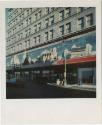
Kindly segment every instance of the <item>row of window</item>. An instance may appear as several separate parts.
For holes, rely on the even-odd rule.
[[[10,37],[21,30],[23,30],[24,27],[25,29],[28,25],[33,24],[33,20],[32,22],[33,18],[34,17],[30,17],[28,18],[25,20],[24,20],[18,25],[14,27],[13,28],[12,30],[8,31],[8,36],[6,37]],[[53,23],[55,23],[55,19],[53,18],[55,18],[53,14],[51,17],[45,19],[43,27],[45,26],[46,29],[48,26],[55,24]],[[66,13],[68,17],[69,14],[67,13],[69,13],[71,8],[70,7],[65,9],[68,11],[65,11]],[[38,27],[39,27],[38,30],[38,32],[41,28],[41,22],[39,22]],[[34,26],[35,32],[37,32],[37,25]],[[59,15],[60,18],[59,18],[61,21],[63,16]],[[64,12],[64,11],[61,11],[59,14],[63,12]],[[41,11],[40,10],[40,12],[41,12]],[[79,11],[78,10],[78,12],[79,12]],[[57,22],[58,22],[58,21],[57,20]],[[84,22],[83,21],[83,23],[84,23]]]
[[[11,21],[8,26],[8,29],[11,28],[17,24],[25,18],[29,16],[30,14],[34,14],[32,13],[36,10],[32,8],[28,9],[27,9],[24,11],[25,10],[21,11],[20,12],[19,16],[17,16],[16,14],[12,14],[16,16],[15,17],[14,20]],[[42,17],[42,9],[38,10],[33,16],[33,20],[36,21]],[[47,14],[53,11],[54,9],[54,7],[50,8],[45,8],[45,14]],[[32,19],[30,19],[31,17],[28,19],[27,18],[27,22],[30,22],[28,21]],[[21,8],[16,10],[19,12],[18,10],[19,10],[23,9]],[[11,16],[12,16],[12,15],[11,14]]]
[[[37,36],[32,38],[25,41],[22,42],[24,43],[20,43],[15,46],[12,47],[7,50],[8,55],[9,54],[23,50],[27,49],[27,48],[42,44],[43,40],[41,39],[41,35],[39,35]],[[44,39],[44,43],[48,41],[48,40],[52,40],[54,37],[54,30],[53,29],[48,32],[45,32]],[[71,22],[70,22],[66,24],[66,31],[67,33],[71,32]],[[60,31],[60,34],[63,35],[65,30],[63,29],[65,28],[63,24],[62,26],[59,27]],[[81,21],[82,23],[84,18],[80,18],[82,19],[79,19],[79,24],[82,24],[80,23]],[[86,17],[88,17],[87,21],[89,22],[90,18],[89,19],[89,15]],[[82,29],[83,27],[83,23],[81,27]],[[92,16],[91,14],[90,17]],[[91,20],[90,23],[91,25]]]
[[[81,30],[88,27],[92,26],[94,24],[93,19],[93,14],[92,13],[88,15],[86,15],[86,18],[84,17],[79,18],[77,22],[77,30]],[[70,22],[66,24],[66,33],[68,33],[72,32],[72,22]],[[65,29],[65,26],[63,25],[60,26],[60,31],[61,35],[64,35],[65,31],[64,27]]]
[[[49,32],[45,32],[45,35],[44,35],[44,42],[47,42],[48,40],[52,40],[54,36],[54,30],[52,29]],[[34,43],[34,45],[38,45],[39,43],[41,43],[41,35],[38,35],[38,36],[31,38],[28,40],[27,41],[31,42],[31,41],[34,42],[30,45],[33,46],[33,43]],[[16,38],[14,37],[14,39],[12,39],[12,41],[8,41],[8,43],[7,44],[9,44],[7,46],[13,43],[13,42],[15,43],[14,39]],[[43,41],[43,40],[42,40]],[[27,45],[28,45],[28,44]],[[28,46],[27,46],[28,47]],[[12,47],[11,48],[12,48]]]
[[[11,14],[11,11],[8,15],[8,21],[9,23],[12,19],[14,22],[15,24],[16,21],[16,17],[19,15],[18,19],[19,17],[20,19],[29,15],[30,14],[32,14],[30,13],[36,9],[34,8],[35,9],[31,8],[27,9],[28,8],[17,8],[17,9],[12,12]],[[25,11],[25,12],[24,13],[24,11]],[[22,14],[21,15],[21,13],[22,13]],[[14,19],[15,20],[13,20],[13,19]]]
[[[12,28],[13,27],[25,18],[27,17],[36,9],[29,8],[31,9],[26,9],[25,11],[21,9],[24,9],[23,8],[17,9],[18,12],[18,10],[22,13],[18,16],[12,21],[8,24],[8,29]],[[53,8],[45,8],[45,10],[44,15],[42,11],[44,9],[41,9],[34,14],[32,19],[32,14],[31,17],[28,17],[30,18],[26,20],[27,23],[31,22],[31,19],[33,23],[34,22],[41,18],[42,16],[51,12],[56,8],[52,7]],[[68,17],[72,15],[73,13],[72,14],[72,9],[73,8],[70,7],[62,9],[59,13],[59,19],[62,20],[66,17]],[[77,13],[81,12],[85,9],[87,8],[79,7],[78,6],[76,14]],[[16,15],[15,13],[14,15]]]
[[[34,27],[29,27],[29,28],[24,31],[26,32],[22,31],[24,32],[19,32],[19,33],[15,35],[11,38],[7,40],[7,46],[8,46],[16,42],[28,37],[32,34],[36,33],[41,30],[41,23],[41,22],[37,24],[39,25],[34,25]],[[52,37],[49,38],[53,39],[53,35],[56,37],[57,37],[57,35],[53,33],[56,32],[60,35],[64,35],[64,32],[66,34],[72,32],[74,32],[75,28],[73,31],[74,24],[73,26],[72,22],[69,22],[65,24],[59,26],[59,30],[58,32],[56,27],[52,28],[55,29],[50,31],[51,32],[50,35],[52,35]],[[86,28],[92,25],[93,25],[93,14],[92,13],[86,16],[87,17],[82,17],[78,19],[77,24],[77,29],[75,30],[80,30],[84,28]],[[45,33],[46,40],[48,40],[48,32]]]
[[[41,42],[42,38],[41,40],[41,35],[37,35],[39,36],[33,37],[24,41],[22,42],[24,43],[19,43],[16,45],[12,47],[8,48],[7,53],[9,54],[23,50],[27,49],[27,48],[31,47],[42,44],[42,40]],[[52,40],[53,39],[53,35],[54,31],[53,29],[48,32],[45,32],[44,41],[45,44],[48,40]]]
[[[8,32],[8,37],[10,37],[24,28],[25,28],[33,22],[31,21],[32,18],[31,17],[26,20],[23,21],[21,24],[18,25],[19,26],[14,28]],[[45,26],[47,28],[49,25],[53,25],[54,24],[54,16],[51,16],[50,18],[45,19]],[[38,22],[38,24],[37,25],[34,25],[34,31],[32,31],[33,33],[36,33],[37,31],[41,30],[42,26],[41,26],[41,22]],[[27,29],[28,32],[31,32],[31,29],[33,30],[32,28]],[[28,31],[28,30],[30,30],[30,31]],[[27,32],[25,31],[25,32]],[[31,26],[32,27],[32,26]],[[24,32],[24,31],[23,31]]]

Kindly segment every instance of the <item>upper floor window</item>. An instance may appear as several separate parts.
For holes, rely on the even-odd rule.
[[[27,15],[29,15],[29,11],[30,12],[28,8],[27,10]]]
[[[28,30],[25,30],[25,37],[29,36],[28,35]]]
[[[27,48],[31,47],[30,46],[30,39],[28,39],[27,42]]]
[[[15,29],[13,29],[13,35],[15,33]]]
[[[45,27],[47,28],[49,24],[49,19],[47,19],[49,18],[45,19]]]
[[[36,12],[35,17],[35,22],[38,18],[38,14]]]
[[[83,12],[84,8],[82,7],[78,7],[77,9],[77,13]]]
[[[49,7],[45,8],[45,14],[48,14],[49,12]]]
[[[51,30],[50,31],[50,39],[53,39],[53,33],[54,33],[53,29]]]
[[[18,40],[20,40],[20,34],[18,34]]]
[[[28,29],[28,33],[30,36],[31,32],[31,28]]]
[[[90,14],[86,16],[86,25],[87,27],[93,25],[93,14]]]
[[[37,44],[36,43],[36,37],[34,37],[33,40],[33,45]]]
[[[37,31],[37,25],[35,25],[34,28],[34,33],[38,32]]]
[[[48,32],[45,32],[45,43],[48,39]]]
[[[51,12],[54,11],[55,8],[53,7],[51,7]]]
[[[30,8],[30,13],[32,13],[32,8]]]
[[[38,13],[38,17],[40,20],[41,16],[41,11],[39,11]]]
[[[51,16],[50,19],[50,25],[53,25],[54,23],[54,16]]]
[[[19,12],[21,13],[23,10],[23,8],[18,9],[21,10]]]
[[[16,21],[17,24],[18,20],[17,17],[15,21]]]
[[[24,13],[22,13],[22,20],[24,17]]]
[[[19,30],[21,30],[21,24],[19,24]]]
[[[59,19],[62,20],[64,19],[64,10],[63,10],[59,12]]]
[[[29,17],[29,24],[31,24],[31,17]]]
[[[26,21],[26,25],[28,25],[28,18]]]
[[[60,29],[60,34],[63,35],[64,35],[64,25],[63,25],[59,27]]]
[[[71,15],[71,7],[67,7],[69,8],[66,8],[65,12],[66,10],[66,17],[72,16]]]
[[[38,35],[37,38],[37,44],[41,43],[40,42],[40,35]]]
[[[19,17],[19,21],[23,20],[22,19],[21,14]]]
[[[78,20],[78,28],[79,30],[84,28],[84,17],[80,18]]]
[[[71,22],[70,22],[66,24],[66,33],[70,33],[71,31]]]
[[[41,29],[41,21],[38,25],[38,31],[42,30]]]
[[[23,23],[22,21],[21,26],[23,29]]]
[[[19,46],[19,50],[22,50],[22,43],[20,43]]]

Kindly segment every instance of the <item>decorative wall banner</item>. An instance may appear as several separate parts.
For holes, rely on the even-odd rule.
[[[73,39],[69,40],[68,39],[65,41],[61,41],[63,42],[53,45],[49,45],[48,47],[42,48],[39,49],[39,48],[36,50],[32,50],[30,53],[29,51],[21,53],[16,55],[16,60],[15,58],[14,64],[27,64],[40,63],[44,62],[43,63],[49,62],[54,63],[59,60],[64,59],[64,51],[67,50],[66,57],[67,59],[72,58],[88,56],[96,55],[96,33],[90,33],[92,34],[87,34],[83,36],[79,37],[81,38],[76,38],[74,37]],[[10,57],[12,58],[8,57],[6,63],[7,61],[7,66],[8,66],[12,65],[13,61],[12,61],[15,56]],[[24,63],[27,62],[28,61],[30,63]],[[26,61],[25,60],[26,58]]]

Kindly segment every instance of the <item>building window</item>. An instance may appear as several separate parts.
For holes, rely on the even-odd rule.
[[[45,8],[45,14],[49,14],[49,8],[47,8],[49,7]]]
[[[13,25],[15,25],[15,19],[13,22]]]
[[[31,39],[27,40],[27,48],[31,47],[30,46],[30,40]]]
[[[15,30],[14,28],[13,31],[13,35],[15,31]]]
[[[50,40],[53,39],[53,30],[54,29],[50,30]]]
[[[41,16],[41,11],[39,11],[38,13],[38,17],[40,20]]]
[[[71,22],[70,22],[66,24],[66,33],[70,33],[71,31]]]
[[[94,15],[90,14],[86,16],[86,25],[87,27],[93,25],[93,16]]]
[[[35,17],[35,22],[38,18],[38,14],[36,12]]]
[[[27,9],[27,15],[29,15],[29,9]]]
[[[37,44],[36,43],[36,37],[34,37],[33,40],[33,45]]]
[[[84,28],[84,17],[83,17],[79,19],[78,20],[78,29],[80,30]]]
[[[21,33],[20,37],[22,40],[23,36],[23,33]]]
[[[34,33],[38,32],[37,31],[37,25],[35,25],[34,28]]]
[[[50,10],[50,12],[54,11],[54,7],[51,7]]]
[[[16,30],[17,30],[15,26],[15,32],[16,34]]]
[[[27,41],[25,41],[24,49],[28,48],[27,47]]]
[[[23,23],[22,21],[21,26],[23,29]]]
[[[71,15],[71,7],[67,7],[69,8],[66,8],[65,13],[66,11],[66,17],[72,16]]]
[[[18,20],[16,17],[16,22],[17,24]]]
[[[28,31],[29,31],[28,33],[30,36],[31,32],[31,28],[29,28]]]
[[[48,32],[45,32],[45,42],[48,41]]]
[[[83,12],[84,8],[82,7],[78,7],[77,9],[77,13]]]
[[[54,16],[51,16],[50,19],[50,25],[53,25],[54,23]]]
[[[26,38],[28,35],[28,28],[25,32]]]
[[[19,50],[22,50],[22,43],[20,43],[19,46]]]
[[[45,27],[47,28],[49,24],[49,19],[47,19],[49,18],[45,19]]]
[[[18,40],[20,40],[20,34],[18,34]]]
[[[59,12],[59,19],[62,20],[64,19],[64,10],[63,10]]]
[[[37,44],[41,43],[40,42],[40,36],[41,35],[37,36]]]
[[[24,17],[24,13],[22,13],[22,20]]]
[[[19,24],[19,31],[21,28],[21,24]]]
[[[16,35],[14,38],[14,42],[16,42]]]
[[[41,29],[41,21],[38,25],[38,31],[42,30]]]
[[[17,51],[19,51],[19,43],[17,46]]]
[[[28,18],[26,21],[26,27],[28,24]]]
[[[30,13],[32,13],[32,8],[30,8]]]
[[[31,16],[29,19],[29,24],[31,24]]]
[[[20,14],[19,19],[20,22],[22,18]]]
[[[60,34],[63,35],[64,35],[64,25],[63,25],[59,27],[60,29]]]

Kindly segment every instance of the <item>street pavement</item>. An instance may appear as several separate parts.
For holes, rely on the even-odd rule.
[[[6,98],[9,99],[26,99],[37,98],[35,99],[39,98],[43,99],[44,98],[95,98],[96,96],[96,92],[94,91],[81,90],[68,88],[61,88],[56,86],[52,86],[47,84],[41,83],[31,82],[27,81],[29,82],[25,81],[27,82],[21,82],[22,84],[22,86],[20,86],[10,85],[6,87]]]

